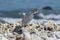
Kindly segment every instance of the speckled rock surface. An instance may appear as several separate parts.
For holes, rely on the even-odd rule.
[[[30,23],[26,25],[25,27],[20,27],[21,24],[19,26],[17,23],[15,24],[10,23],[10,24],[2,24],[2,23],[0,23],[0,40],[60,40],[60,28],[59,28],[60,26],[53,21],[50,20],[44,23],[43,25],[39,23]],[[18,31],[21,30],[21,31]],[[16,29],[16,28],[18,28]],[[16,25],[17,24],[17,25]],[[17,29],[18,29],[18,30]],[[15,30],[15,31],[14,31]],[[20,33],[19,33],[20,32]]]

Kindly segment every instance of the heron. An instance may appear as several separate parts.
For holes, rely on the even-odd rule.
[[[22,23],[21,26],[16,26],[14,30],[12,31],[17,33],[20,34],[24,33],[25,35],[25,33],[24,29],[27,24],[33,19],[34,15],[38,13],[39,12],[38,9],[33,9],[32,11],[25,14],[24,15],[22,19]]]
[[[35,14],[39,13],[39,10],[36,8],[31,11],[33,12],[29,12],[24,15],[22,19],[22,27],[25,27],[33,18]]]

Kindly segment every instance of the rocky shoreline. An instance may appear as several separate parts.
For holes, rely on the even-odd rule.
[[[34,23],[33,21],[33,23],[29,23],[24,27],[20,28],[22,27],[20,27],[22,23],[23,22],[19,21],[15,24],[11,23],[10,24],[6,24],[0,23],[0,37],[2,37],[2,40],[4,40],[3,38],[4,36],[5,40],[59,40],[60,40],[60,25],[56,24],[54,21],[50,20],[46,22],[45,22],[42,24],[38,23]],[[14,30],[15,30],[15,31],[14,32]]]

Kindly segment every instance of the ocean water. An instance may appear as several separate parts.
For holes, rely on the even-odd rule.
[[[42,23],[49,20],[53,20],[58,24],[60,24],[60,15],[50,14],[48,15],[40,14],[36,17],[38,18],[33,18],[31,21],[32,22],[37,22]],[[22,19],[22,18],[23,17],[19,18],[7,17],[0,17],[0,22],[5,23],[16,23]],[[38,16],[39,16],[40,17],[38,17]]]
[[[23,15],[23,12],[26,12],[31,10],[35,8],[39,8],[41,12],[41,10],[42,8],[46,6],[48,6],[52,7],[53,10],[51,11],[54,13],[50,13],[47,11],[49,13],[40,12],[40,13],[35,16],[34,17],[32,21],[37,21],[37,20],[41,23],[45,21],[52,20],[53,20],[58,24],[60,24],[60,0],[0,0],[0,21],[4,23],[8,23],[6,22],[10,23],[11,22],[15,23],[21,19],[22,19]]]

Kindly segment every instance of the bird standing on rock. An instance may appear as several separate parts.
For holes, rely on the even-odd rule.
[[[34,9],[34,10],[31,11],[33,12],[25,13],[25,14],[22,19],[22,23],[20,27],[20,25],[15,27],[16,28],[12,31],[17,33],[19,34],[22,34],[22,30],[24,33],[24,27],[33,19],[34,15],[38,13],[40,11],[38,9]]]

